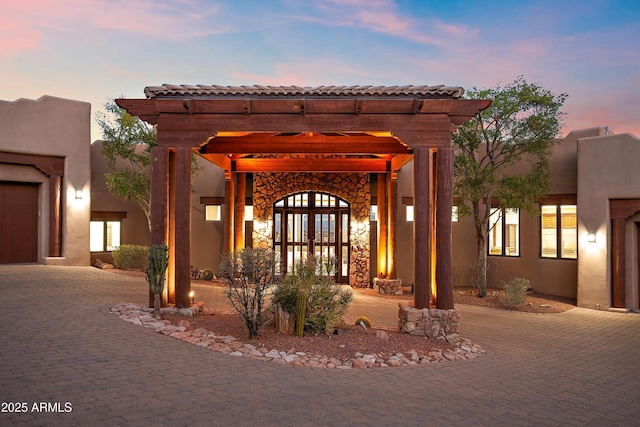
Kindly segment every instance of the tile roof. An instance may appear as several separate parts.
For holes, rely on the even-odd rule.
[[[252,96],[284,97],[293,96],[352,96],[391,97],[446,98],[461,98],[464,92],[463,87],[449,87],[442,85],[430,86],[426,85],[418,86],[409,85],[405,86],[321,86],[312,87],[290,86],[277,86],[245,85],[241,86],[197,85],[179,85],[163,84],[163,85],[146,87],[144,92],[147,98],[196,96],[201,97]]]

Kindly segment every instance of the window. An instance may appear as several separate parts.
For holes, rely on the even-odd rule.
[[[120,246],[121,242],[121,221],[108,221],[92,220],[90,223],[90,252],[109,252]]]
[[[219,205],[205,205],[205,221],[220,221],[221,219],[221,206]]]
[[[519,209],[509,209],[491,208],[489,223],[489,255],[506,256],[519,256]]]
[[[546,258],[577,259],[577,209],[576,205],[541,205],[541,257]]]

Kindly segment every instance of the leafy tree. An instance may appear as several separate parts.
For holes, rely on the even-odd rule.
[[[113,98],[104,105],[105,112],[97,112],[96,120],[102,131],[103,145],[100,153],[107,161],[108,172],[105,174],[106,186],[115,196],[124,200],[135,199],[147,218],[149,230],[151,230],[150,201],[150,189],[151,185],[150,172],[150,156],[151,148],[157,145],[157,134],[155,128],[135,116],[130,115],[127,111],[116,104]],[[193,176],[200,170],[195,155],[192,155],[191,171]]]
[[[491,207],[523,209],[533,215],[539,214],[538,200],[548,192],[550,184],[549,158],[562,125],[561,119],[563,114],[560,110],[568,94],[556,95],[536,84],[528,82],[520,75],[510,84],[492,89],[474,89],[467,92],[466,97],[470,99],[491,99],[492,103],[490,107],[482,111],[480,115],[459,127],[452,137],[455,152],[454,175],[455,182],[454,195],[460,200],[459,215],[473,215],[476,233],[478,257],[473,279],[480,298],[486,296],[487,251],[487,237],[498,219],[491,212]],[[512,167],[526,165],[519,174]]]
[[[97,112],[96,120],[102,131],[103,144],[101,153],[107,162],[108,171],[105,175],[106,185],[109,190],[120,199],[127,200],[134,199],[142,209],[148,221],[149,230],[151,229],[150,212],[150,177],[149,173],[150,155],[150,149],[157,145],[157,135],[155,129],[138,118],[129,114],[126,110],[118,106],[112,98],[104,106],[105,112]]]

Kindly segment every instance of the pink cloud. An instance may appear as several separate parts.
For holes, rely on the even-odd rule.
[[[226,26],[221,23],[212,26],[210,20],[218,14],[221,7],[217,5],[212,5],[205,0],[185,0],[170,2],[165,4],[150,0],[132,2],[125,0],[39,0],[37,3],[11,0],[3,6],[3,12],[0,16],[0,53],[16,53],[41,48],[45,42],[52,38],[51,31],[60,32],[81,32],[89,37],[96,29],[111,30],[148,36],[164,39],[171,39],[202,36],[219,33],[225,30]]]
[[[461,25],[448,24],[434,19],[423,22],[411,16],[402,14],[393,0],[325,0],[316,2],[312,5],[318,13],[313,16],[297,16],[296,18],[310,22],[314,22],[327,26],[341,26],[367,29],[373,32],[388,35],[422,44],[445,47],[457,42],[477,35],[477,30]]]

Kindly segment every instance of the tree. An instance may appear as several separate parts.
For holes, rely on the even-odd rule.
[[[141,208],[147,218],[149,229],[151,229],[150,210],[150,180],[149,169],[151,148],[157,145],[157,135],[154,128],[120,107],[111,99],[104,105],[105,113],[99,111],[96,115],[96,120],[102,131],[103,144],[101,153],[107,162],[108,171],[105,175],[106,185],[109,190],[120,199],[127,200],[134,199]]]
[[[135,116],[130,115],[127,111],[116,104],[113,98],[104,105],[105,113],[99,111],[96,115],[96,120],[102,131],[103,145],[101,151],[102,156],[107,160],[108,171],[105,175],[106,186],[115,196],[124,200],[135,199],[147,218],[149,230],[151,230],[150,201],[150,189],[151,185],[150,172],[150,158],[151,148],[157,145],[157,134],[155,128]],[[192,155],[192,177],[200,170],[195,155]]]
[[[475,118],[460,126],[452,135],[455,153],[454,172],[454,194],[459,201],[459,215],[473,215],[476,233],[478,256],[474,277],[479,297],[486,296],[487,250],[488,235],[498,220],[498,215],[491,215],[492,207],[504,209],[523,209],[533,215],[539,214],[538,200],[548,192],[550,184],[549,158],[562,125],[561,119],[563,114],[560,110],[568,94],[556,95],[534,83],[529,83],[520,75],[510,84],[492,89],[474,89],[467,92],[466,97],[470,99],[490,99],[493,103]],[[517,163],[521,172],[513,172]]]

